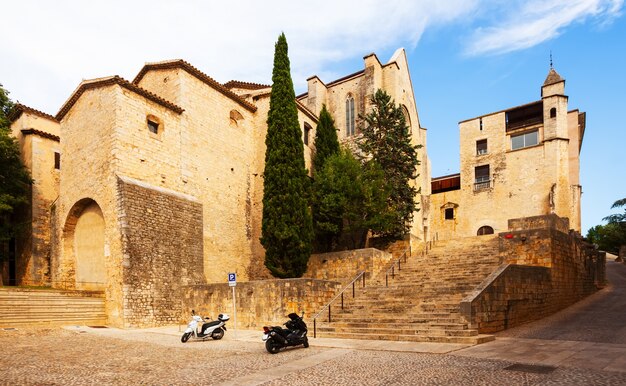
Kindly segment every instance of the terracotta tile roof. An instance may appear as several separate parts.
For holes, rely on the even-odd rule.
[[[116,75],[115,76],[86,81],[82,82],[75,92],[71,96],[65,104],[61,108],[55,118],[60,121],[68,112],[86,90],[108,86],[116,84],[148,99],[179,114],[180,114],[185,110],[180,107],[124,79]]]
[[[54,116],[24,105],[19,103],[14,105],[7,118],[8,118],[10,122],[14,122],[16,120],[25,112],[56,122],[59,122]]]
[[[25,135],[29,135],[33,134],[36,135],[53,140],[57,142],[60,142],[60,137],[46,132],[34,129],[30,128],[32,129],[25,129],[21,130],[22,134]]]
[[[318,118],[315,113],[314,113],[310,110],[303,104],[300,101],[296,100],[296,104],[297,108],[311,119],[317,123],[318,122]],[[260,94],[253,97],[253,100],[258,100],[258,99],[271,96],[271,92],[267,92],[267,93]]]
[[[317,123],[318,121],[318,119],[316,115],[303,104],[300,101],[296,100],[296,104],[298,108],[299,109],[306,115]]]
[[[229,89],[236,88],[246,89],[251,90],[257,90],[271,87],[271,85],[267,85],[255,83],[239,81],[233,80],[231,80],[223,84],[223,86]]]
[[[165,69],[179,68],[183,69],[198,79],[239,104],[251,112],[255,112],[257,108],[237,95],[221,84],[199,70],[187,62],[181,59],[176,60],[145,64],[133,81],[133,84],[138,84],[148,71],[152,70]]]

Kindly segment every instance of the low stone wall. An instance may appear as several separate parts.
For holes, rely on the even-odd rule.
[[[500,251],[505,263],[482,283],[476,291],[466,297],[461,303],[461,312],[473,328],[478,328],[481,333],[495,332],[547,316],[572,304],[593,293],[599,288],[605,285],[605,253],[594,249],[575,233],[566,233],[554,228],[547,229],[527,229],[500,233]]]
[[[261,328],[265,325],[281,325],[287,320],[286,315],[292,312],[300,314],[304,312],[306,322],[311,324],[311,317],[330,301],[341,287],[340,282],[302,278],[300,279],[281,279],[254,281],[237,283],[235,290],[238,328]],[[234,326],[232,295],[232,288],[225,284],[192,285],[185,288],[182,304],[181,324],[189,321],[192,308],[200,315],[216,318],[219,313],[228,313],[232,318],[226,325]]]
[[[384,272],[389,266],[392,259],[392,254],[387,252],[372,248],[311,255],[308,263],[307,270],[303,276],[316,279],[329,280],[337,281],[346,284],[352,280],[361,271],[366,271],[366,278],[376,277],[380,272]]]
[[[508,220],[508,229],[511,231],[516,231],[538,229],[555,229],[564,233],[569,233],[569,218],[562,218],[554,214],[549,215],[546,215],[527,217]]]

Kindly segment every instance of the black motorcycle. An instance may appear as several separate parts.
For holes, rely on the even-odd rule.
[[[295,313],[290,313],[288,316],[290,320],[285,323],[286,329],[279,326],[263,326],[264,334],[263,339],[267,351],[272,354],[275,354],[285,347],[303,345],[304,349],[309,347],[307,335],[308,330],[306,324],[303,320],[304,312],[301,317]]]

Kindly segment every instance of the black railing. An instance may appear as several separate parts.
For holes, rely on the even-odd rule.
[[[321,310],[315,315],[313,317],[314,334],[313,337],[316,338],[316,320],[323,311],[328,307],[328,322],[331,323],[332,321],[332,315],[331,311],[332,305],[337,299],[341,298],[341,309],[344,310],[344,294],[346,290],[352,287],[352,296],[354,299],[356,292],[355,290],[356,286],[356,282],[360,279],[362,279],[362,287],[365,287],[365,271],[361,271],[351,282],[342,289],[340,293],[335,296],[331,301],[321,308]]]

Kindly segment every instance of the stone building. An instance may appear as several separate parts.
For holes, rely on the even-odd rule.
[[[503,232],[508,231],[508,220],[513,219],[552,214],[569,219],[570,228],[581,232],[580,201],[582,191],[579,179],[579,156],[585,129],[585,113],[577,110],[568,110],[568,98],[565,94],[565,81],[552,67],[541,88],[541,99],[527,104],[465,120],[460,122],[460,173],[432,179],[431,214],[432,239],[447,239]]]
[[[12,279],[19,284],[51,283],[56,287],[105,291],[109,324],[127,327],[177,322],[181,313],[180,288],[190,285],[225,282],[228,272],[236,272],[242,281],[269,277],[263,263],[264,251],[260,243],[266,124],[271,86],[235,81],[221,84],[183,60],[145,64],[132,82],[115,76],[82,81],[54,117],[19,104],[12,116],[12,131],[21,144],[23,157],[34,178],[31,210],[28,219],[32,224],[32,233],[15,243]],[[363,70],[325,85],[317,76],[308,79],[308,92],[297,98],[298,116],[302,130],[306,165],[310,166],[318,112],[325,103],[337,123],[341,138],[348,140],[358,134],[358,114],[367,112],[369,98],[379,87],[388,92],[405,110],[415,144],[423,144],[421,177],[415,184],[422,187],[424,205],[427,201],[429,175],[425,144],[425,130],[420,127],[405,52],[400,48],[384,66],[373,53],[365,57]],[[413,237],[423,239],[428,220],[421,211],[412,228]]]

